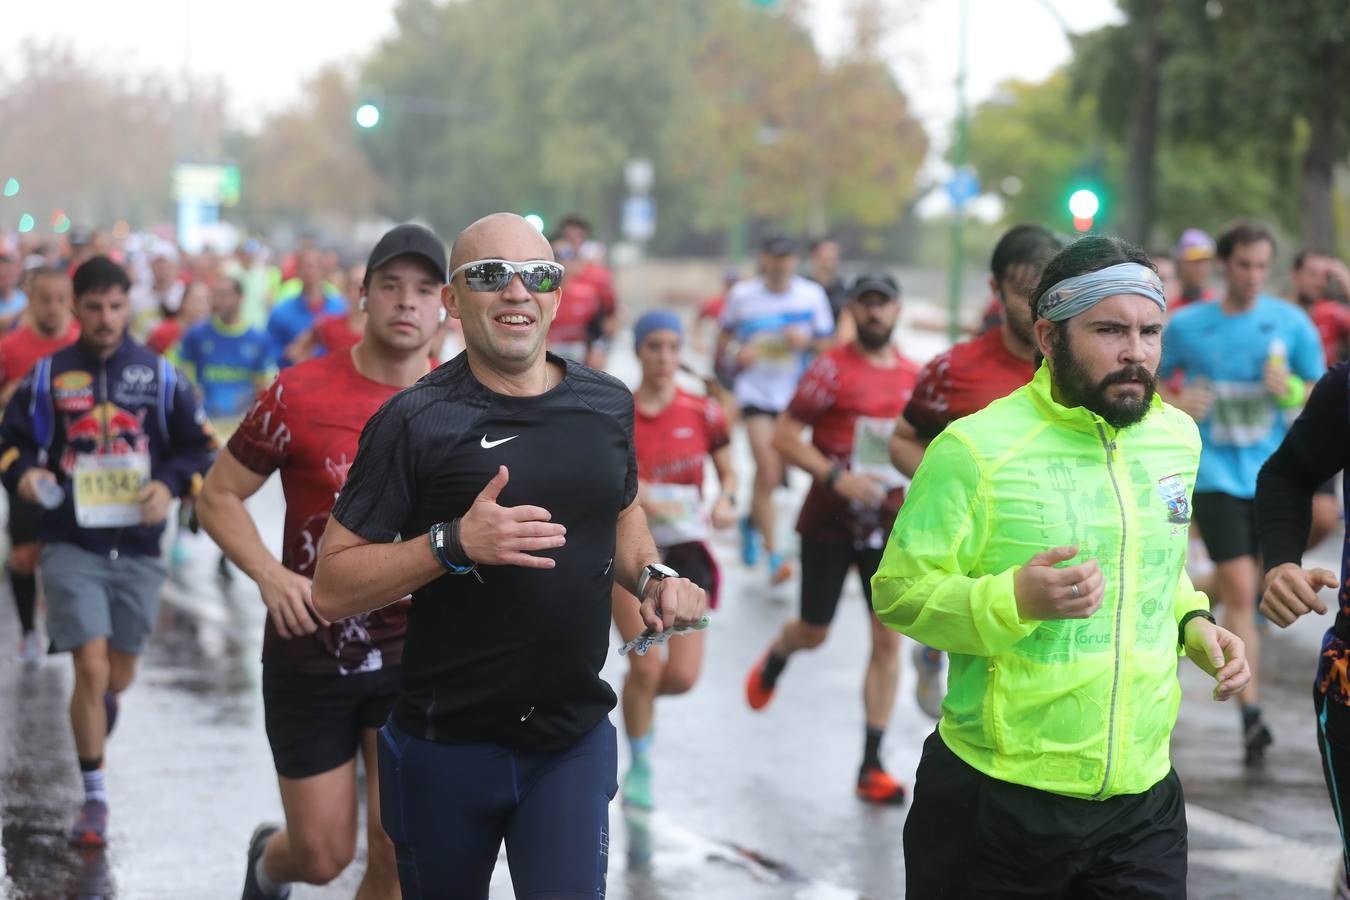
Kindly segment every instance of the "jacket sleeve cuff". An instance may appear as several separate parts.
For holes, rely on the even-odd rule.
[[[1003,572],[978,578],[972,588],[972,623],[978,637],[978,642],[989,656],[1003,652],[1034,631],[1041,624],[1036,621],[1022,619],[1018,611],[1015,594],[1015,577],[1021,566],[1014,566]]]
[[[1189,593],[1180,593],[1174,603],[1174,619],[1179,626],[1183,617],[1194,610],[1210,610],[1209,597],[1203,592],[1190,587]]]

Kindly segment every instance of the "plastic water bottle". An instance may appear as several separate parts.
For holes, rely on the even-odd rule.
[[[35,488],[39,505],[48,510],[55,510],[61,506],[65,497],[64,489],[52,479],[41,479],[37,483]]]
[[[1288,352],[1286,343],[1281,338],[1277,337],[1270,342],[1268,350],[1267,364],[1272,367],[1281,368],[1287,368],[1288,362]]]

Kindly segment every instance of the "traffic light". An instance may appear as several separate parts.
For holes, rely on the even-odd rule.
[[[34,217],[29,213],[24,213],[20,218],[18,225],[18,232],[25,233],[31,232],[34,228],[36,223]]]
[[[1068,202],[1069,211],[1073,218],[1073,224],[1076,231],[1085,233],[1092,230],[1094,219],[1100,210],[1101,204],[1098,194],[1090,188],[1081,188],[1074,191],[1070,196]]]
[[[5,197],[12,197],[18,194],[20,190],[20,183],[17,178],[11,176],[7,180],[4,186],[3,193]]]
[[[379,106],[374,103],[366,102],[358,106],[355,112],[355,120],[357,125],[364,129],[372,129],[377,126],[381,118],[381,111]]]

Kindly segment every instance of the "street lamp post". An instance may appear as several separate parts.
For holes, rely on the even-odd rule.
[[[958,70],[956,79],[957,97],[956,131],[953,152],[954,172],[963,173],[967,164],[968,134],[968,113],[966,100],[968,0],[959,0],[959,27]],[[964,243],[965,201],[957,202],[953,191],[953,212],[951,236],[951,263],[949,281],[949,316],[948,337],[954,343],[960,335],[959,319],[964,263]]]

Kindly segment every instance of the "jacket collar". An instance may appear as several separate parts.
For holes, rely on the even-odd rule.
[[[91,365],[112,364],[119,361],[127,354],[134,343],[128,335],[124,333],[122,340],[106,360],[102,360],[80,340],[76,341],[74,345],[77,353]]]
[[[1096,436],[1103,434],[1109,439],[1114,439],[1121,432],[1129,429],[1117,429],[1097,414],[1081,406],[1067,407],[1055,399],[1049,362],[1044,359],[1026,389],[1033,404],[1045,417],[1067,428]],[[1150,410],[1141,424],[1161,410],[1164,404],[1156,391],[1150,405]]]

